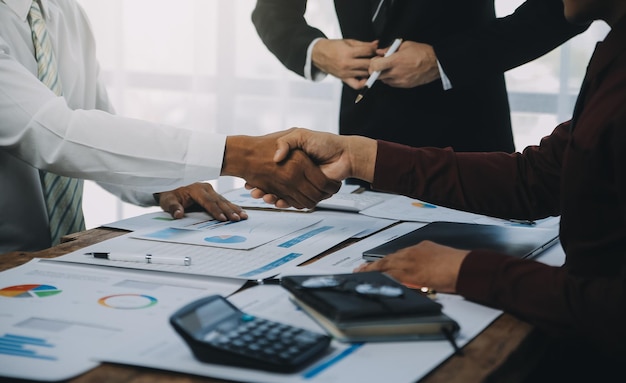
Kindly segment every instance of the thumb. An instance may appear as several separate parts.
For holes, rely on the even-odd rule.
[[[377,71],[382,72],[392,67],[392,57],[375,57],[370,60],[370,64],[368,70],[370,74]]]
[[[165,200],[161,199],[161,206],[163,210],[168,212],[174,219],[179,219],[184,217],[184,213],[185,211],[183,205],[175,198],[174,193],[168,193]]]
[[[285,159],[286,159],[291,149],[289,144],[287,141],[283,140],[283,136],[277,140],[277,149],[275,153],[273,158],[274,162],[279,163]]]
[[[306,130],[301,128],[291,128],[288,133],[278,138],[276,142],[277,144],[277,149],[274,156],[274,161],[278,163],[286,159],[288,156],[291,150],[299,148],[302,149],[303,147],[303,142],[305,142],[306,138],[305,136]]]

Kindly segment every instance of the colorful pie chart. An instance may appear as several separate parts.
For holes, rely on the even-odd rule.
[[[412,202],[412,206],[416,207],[421,208],[433,209],[437,207],[437,206],[428,203],[422,202]]]
[[[57,289],[55,286],[38,284],[26,284],[24,285],[19,285],[11,286],[0,289],[0,296],[10,298],[44,298],[61,293],[62,290]]]
[[[157,304],[158,300],[152,296],[140,294],[117,294],[100,298],[98,301],[99,304],[106,307],[116,309],[140,309],[147,308],[153,306]]]

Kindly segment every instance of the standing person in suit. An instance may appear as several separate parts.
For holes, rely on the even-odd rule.
[[[528,0],[511,15],[500,19],[495,18],[494,0],[464,1],[388,0],[335,0],[335,8],[343,36],[343,40],[328,40],[323,32],[307,24],[304,17],[307,0],[258,0],[251,17],[259,36],[272,53],[290,70],[308,79],[317,79],[326,73],[342,79],[343,85],[339,123],[339,134],[357,134],[418,147],[426,146],[445,147],[450,146],[459,151],[515,151],[503,72],[543,55],[587,27],[570,25],[563,17],[563,6],[560,0]],[[355,104],[355,99],[370,72],[382,68],[387,69],[361,102]],[[395,38],[405,39],[398,51],[388,58],[375,60],[370,59],[382,54]]]

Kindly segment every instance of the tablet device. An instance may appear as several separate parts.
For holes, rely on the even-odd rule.
[[[374,261],[399,250],[416,244],[424,240],[429,240],[444,245],[465,250],[486,249],[496,251],[520,258],[531,258],[558,242],[558,225],[551,227],[532,227],[489,225],[467,223],[445,222],[433,222],[381,245],[363,252],[363,258],[370,261]]]

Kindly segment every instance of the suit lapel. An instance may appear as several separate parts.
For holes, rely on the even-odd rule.
[[[390,16],[383,33],[380,37],[380,42],[379,46],[384,47],[388,46],[397,38],[401,38],[405,39],[414,34],[413,32],[420,21],[430,16],[431,10],[426,9],[429,1],[417,0],[395,0],[394,4],[391,10]]]
[[[335,7],[342,33],[343,38],[356,39],[362,41],[372,41],[376,39],[371,19],[371,8],[369,0],[335,0]],[[394,39],[399,37],[404,38],[408,35],[408,31],[414,27],[415,23],[419,22],[420,14],[426,12],[425,7],[428,2],[421,0],[395,0],[393,6],[390,11],[389,18],[382,34],[379,38],[379,47],[388,47]]]
[[[343,38],[350,39],[356,39],[362,41],[371,41],[375,40],[374,32],[371,20],[371,9],[369,0],[335,0],[335,7]]]

